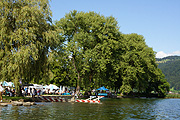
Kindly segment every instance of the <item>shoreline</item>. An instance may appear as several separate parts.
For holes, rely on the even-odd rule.
[[[70,101],[71,101],[71,99],[75,96],[67,95],[44,95],[40,96],[37,96],[33,98],[31,96],[21,97],[15,97],[3,96],[3,102],[0,102],[1,103],[5,103],[12,104],[10,103],[14,101],[25,102],[46,102],[48,101],[46,101],[40,98],[43,98],[41,97],[46,98],[51,98],[49,99],[51,100],[47,102],[61,102],[60,101],[62,102],[63,100],[67,102]],[[168,95],[164,97],[150,96],[152,97],[140,96],[125,96],[127,95],[122,96],[106,97],[105,95],[105,98],[119,99],[124,98],[157,98],[172,99],[180,99],[180,94],[172,94]],[[84,99],[82,98],[87,98],[87,96],[82,96],[84,97],[80,97],[80,98]],[[55,99],[57,99],[62,99],[59,101]]]

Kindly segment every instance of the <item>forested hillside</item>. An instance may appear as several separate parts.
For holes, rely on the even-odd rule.
[[[168,56],[170,57],[161,58],[163,59],[157,58],[156,60],[158,64],[158,66],[162,71],[164,73],[165,77],[170,84],[171,89],[173,87],[175,88],[173,89],[179,90],[180,88],[180,56]]]

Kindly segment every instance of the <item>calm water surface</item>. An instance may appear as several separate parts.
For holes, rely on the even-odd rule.
[[[15,106],[9,105],[6,107],[0,107],[0,119],[3,120],[33,120],[31,119],[38,120],[42,120],[40,119],[47,120],[61,120],[66,119],[85,120],[89,119],[90,120],[105,120],[114,119],[118,120],[125,119],[130,119],[134,120],[139,119],[151,119],[176,120],[180,120],[180,99],[147,99],[135,98],[131,99],[127,98],[125,99],[102,99],[102,104],[79,103],[60,103],[62,102],[56,103],[37,103],[37,105],[33,106],[26,107],[24,106]]]

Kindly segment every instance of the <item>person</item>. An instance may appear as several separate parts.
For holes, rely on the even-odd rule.
[[[40,96],[41,92],[41,90],[39,88],[37,91],[38,98]]]
[[[31,93],[32,99],[34,97],[35,93],[35,91],[33,87]]]
[[[28,95],[29,96],[30,96],[30,92],[31,88],[29,88],[27,89]]]
[[[32,98],[34,98],[36,94],[36,89],[34,87],[32,90]]]
[[[15,89],[12,89],[12,97],[16,96],[15,95]]]
[[[5,91],[5,96],[9,95],[8,94],[8,88],[6,86]]]
[[[32,96],[32,88],[30,88],[30,96]]]
[[[21,89],[22,95],[24,98],[25,92],[24,88]]]
[[[78,93],[77,91],[74,96],[76,100],[78,97],[77,93]]]
[[[27,96],[27,87],[25,87],[24,90],[24,95]]]
[[[1,103],[2,101],[2,94],[4,90],[3,86],[2,88],[2,83],[0,86],[0,93]]]

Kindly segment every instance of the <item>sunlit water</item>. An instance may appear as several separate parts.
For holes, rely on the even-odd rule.
[[[79,103],[60,103],[62,102],[55,103],[37,103],[37,105],[33,106],[25,107],[27,106],[15,106],[9,105],[6,107],[0,107],[0,119],[5,120],[33,120],[31,119],[38,120],[42,120],[40,119],[47,120],[61,120],[66,119],[85,120],[89,119],[90,120],[106,120],[113,119],[117,120],[126,119],[130,119],[134,120],[139,119],[153,119],[174,120],[180,120],[180,99],[147,99],[135,98],[131,99],[128,98],[124,99],[102,99],[101,102],[102,104]]]

